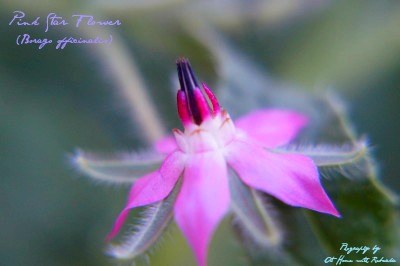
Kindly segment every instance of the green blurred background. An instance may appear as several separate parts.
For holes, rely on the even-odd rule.
[[[189,57],[200,78],[217,88],[220,83],[220,67],[215,57],[218,43],[210,44],[202,40],[202,28],[216,32],[230,46],[256,65],[262,73],[279,80],[283,80],[310,92],[328,88],[340,94],[348,105],[350,118],[357,132],[368,137],[379,166],[381,180],[395,191],[400,192],[399,165],[400,137],[400,1],[315,1],[311,0],[275,1],[115,1],[14,1],[0,0],[0,230],[0,265],[126,265],[103,256],[104,238],[125,201],[127,187],[97,184],[77,173],[70,164],[69,157],[78,147],[90,151],[113,152],[145,148],[156,134],[144,130],[140,123],[145,117],[132,115],[135,104],[147,102],[139,97],[128,102],[120,88],[125,76],[117,74],[126,69],[132,70],[132,93],[136,95],[135,85],[146,91],[163,128],[180,127],[175,111],[173,77],[176,57],[183,55]],[[15,10],[24,11],[29,18],[46,17],[51,11],[68,18],[73,14],[90,14],[102,19],[122,20],[122,25],[117,27],[91,27],[77,29],[70,25],[52,29],[46,33],[42,27],[20,27],[9,24]],[[178,229],[173,224],[163,241],[150,256],[151,265],[193,265],[194,259]],[[68,45],[64,50],[56,50],[52,45],[39,50],[36,45],[17,46],[15,42],[17,35],[27,33],[42,38],[83,37],[93,34],[106,34],[113,33],[114,41],[110,46]],[[227,218],[217,233],[211,246],[210,265],[246,265],[243,253],[233,238]],[[118,55],[130,62],[130,69],[118,60]],[[138,264],[147,262],[143,258]]]

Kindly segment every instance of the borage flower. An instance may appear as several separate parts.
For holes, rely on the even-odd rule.
[[[307,123],[307,118],[295,112],[283,110],[258,110],[233,122],[227,112],[221,108],[215,95],[204,83],[200,87],[188,61],[182,58],[177,61],[180,89],[177,94],[178,113],[184,127],[184,132],[177,129],[172,130],[174,137],[167,137],[156,143],[155,148],[160,154],[149,160],[126,158],[120,161],[98,162],[83,152],[77,155],[76,162],[86,173],[101,179],[116,178],[122,180],[133,180],[146,169],[159,168],[135,180],[129,195],[127,204],[117,219],[107,239],[111,239],[117,235],[132,208],[148,205],[152,204],[151,217],[121,245],[112,246],[109,250],[110,254],[118,258],[128,258],[133,257],[144,251],[159,236],[172,214],[194,252],[199,265],[206,265],[207,251],[213,234],[222,218],[231,210],[246,220],[256,239],[260,237],[257,223],[251,212],[252,200],[251,193],[252,189],[266,193],[292,206],[305,208],[339,217],[338,213],[321,185],[316,165],[310,157],[298,153],[278,151],[276,148],[289,143]]]

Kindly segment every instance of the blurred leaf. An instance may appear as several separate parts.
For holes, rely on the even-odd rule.
[[[349,180],[345,178],[341,178],[334,182],[325,182],[327,191],[335,203],[343,218],[341,219],[333,220],[318,214],[309,212],[308,215],[315,231],[324,246],[329,252],[330,256],[344,255],[343,251],[339,250],[342,243],[349,243],[350,246],[365,246],[372,247],[376,245],[382,249],[375,256],[396,257],[400,252],[400,245],[399,222],[398,211],[395,207],[390,195],[387,194],[377,180],[373,180],[373,177],[369,177],[363,180]]]
[[[283,50],[277,67],[279,73],[288,78],[312,87],[317,83],[340,85],[347,85],[354,90],[354,84],[365,84],[378,75],[383,70],[395,66],[400,53],[400,36],[398,32],[398,26],[400,22],[400,6],[398,1],[336,1],[339,2],[321,16],[305,27],[301,28],[292,36]]]
[[[372,158],[366,156],[361,174],[363,178],[349,180],[339,173],[335,182],[326,182],[325,186],[329,194],[335,203],[343,218],[335,220],[327,219],[323,216],[308,212],[310,220],[322,243],[332,255],[343,255],[343,251],[339,251],[340,247],[342,243],[349,243],[349,246],[366,246],[371,248],[376,245],[382,249],[374,256],[396,257],[400,252],[400,231],[399,222],[398,201],[397,197],[384,186],[378,179],[378,174],[374,164]],[[346,118],[346,114],[340,103],[339,104],[336,99],[328,98],[327,105],[335,116],[336,120],[330,120],[329,127],[342,133],[347,139],[355,144],[355,134]]]

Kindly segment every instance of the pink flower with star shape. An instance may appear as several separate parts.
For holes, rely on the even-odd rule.
[[[260,110],[238,119],[234,124],[227,112],[221,109],[215,96],[205,84],[200,87],[187,60],[182,58],[177,62],[180,85],[180,89],[177,94],[178,112],[185,129],[184,132],[174,129],[174,138],[168,138],[160,141],[157,146],[160,152],[168,154],[160,168],[136,181],[132,188],[127,205],[117,219],[109,238],[114,237],[119,231],[130,209],[163,200],[171,192],[178,180],[182,176],[182,186],[174,206],[174,219],[183,232],[195,254],[199,265],[206,265],[207,249],[216,228],[223,217],[227,214],[231,202],[228,181],[228,167],[232,168],[245,184],[269,194],[292,206],[301,207],[338,216],[340,216],[320,184],[317,168],[310,158],[297,154],[280,154],[267,150],[287,143],[294,138],[307,121],[306,117],[294,112],[279,110]]]
[[[219,223],[230,210],[232,199],[230,173],[234,173],[246,186],[268,194],[291,206],[304,208],[339,217],[339,214],[321,185],[317,168],[312,159],[302,154],[277,152],[276,148],[289,143],[307,123],[307,118],[297,112],[276,109],[255,111],[233,122],[227,112],[221,108],[213,92],[204,84],[199,85],[187,59],[182,58],[177,61],[180,88],[177,94],[177,103],[178,113],[184,127],[184,132],[177,129],[173,129],[173,137],[167,137],[154,144],[162,159],[158,169],[142,176],[135,181],[131,189],[127,203],[115,222],[107,239],[111,239],[118,234],[131,209],[164,201],[179,185],[173,205],[173,217],[186,238],[195,255],[198,265],[207,265],[208,246]],[[119,248],[110,251],[115,257],[125,257]]]

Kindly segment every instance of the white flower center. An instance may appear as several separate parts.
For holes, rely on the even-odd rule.
[[[211,151],[221,149],[223,148],[231,142],[235,135],[235,128],[233,123],[228,114],[224,110],[214,117],[204,120],[200,125],[192,124],[185,128],[184,134],[178,130],[174,131],[175,136],[178,147],[185,153],[197,153]]]

